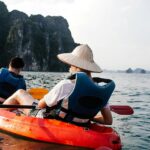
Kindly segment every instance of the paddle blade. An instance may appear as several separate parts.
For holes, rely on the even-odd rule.
[[[44,88],[32,88],[27,91],[34,97],[32,98],[38,99],[38,100],[43,98],[44,95],[48,93],[48,89]]]
[[[132,115],[134,112],[132,108],[133,107],[131,107],[127,105],[110,105],[110,109],[111,111],[121,115]]]

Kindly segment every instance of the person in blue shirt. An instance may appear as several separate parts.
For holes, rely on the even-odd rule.
[[[18,57],[14,57],[10,60],[9,67],[7,68],[1,68],[0,71],[0,103],[4,102],[5,100],[6,99],[12,95],[13,93],[19,89],[23,89],[26,90],[26,84],[23,76],[19,74],[21,73],[20,72],[24,66],[24,62],[22,58]]]

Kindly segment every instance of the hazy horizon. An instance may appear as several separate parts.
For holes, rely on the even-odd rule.
[[[38,0],[1,0],[6,4],[9,11],[15,10],[15,9],[23,12],[29,15],[34,14],[32,15],[40,14],[44,16],[50,15],[51,16],[62,16],[67,19],[72,36],[75,42],[84,44],[87,43],[92,49],[94,54],[94,58],[97,63],[102,69],[115,70],[125,70],[129,68],[135,69],[138,68],[142,68],[146,70],[150,70],[150,65],[149,61],[150,53],[150,21],[149,17],[150,13],[150,0],[91,0],[42,0],[44,1]]]

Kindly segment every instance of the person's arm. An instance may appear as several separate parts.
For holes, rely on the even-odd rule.
[[[105,107],[101,109],[101,116],[98,115],[93,118],[93,121],[103,124],[110,125],[112,125],[113,120],[111,112],[109,108],[107,107]]]
[[[40,108],[45,108],[47,106],[51,107],[57,104],[57,100],[60,93],[60,88],[56,88],[56,86],[50,91],[39,101],[38,106]]]
[[[23,81],[23,89],[26,90],[27,88],[26,87],[26,83],[24,78]]]
[[[41,109],[46,107],[47,106],[45,102],[44,98],[40,100],[38,104],[38,107],[41,108]]]
[[[18,84],[16,88],[18,91],[18,89],[22,89],[26,90],[26,83],[24,78],[22,78],[24,77],[20,78]]]
[[[70,93],[67,92],[69,91],[65,89],[67,88],[65,85],[69,84],[70,86],[70,82],[68,83],[68,81],[64,80],[61,81],[52,88],[51,91],[50,91],[39,101],[38,106],[40,108],[45,108],[46,106],[51,107],[56,106],[54,105],[58,105],[56,104]]]
[[[0,97],[0,104],[1,104],[6,100],[4,98]]]

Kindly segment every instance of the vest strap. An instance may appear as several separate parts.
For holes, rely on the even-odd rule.
[[[66,121],[70,120],[70,122],[75,123],[82,123],[80,124],[84,123],[84,124],[89,122],[90,119],[80,118],[82,117],[76,117],[79,116],[66,109],[62,107],[61,106],[60,112],[59,110],[58,116],[64,120],[68,120]]]
[[[84,119],[76,117],[72,117],[72,122],[79,123],[88,123],[89,121],[89,119]],[[67,118],[68,113],[63,112],[65,111],[60,111],[58,115],[59,117],[65,120],[66,116]]]
[[[75,124],[79,126],[88,126],[90,121],[90,119],[85,119],[77,117],[74,117],[72,113],[68,110],[66,108],[62,107],[58,110],[56,110],[56,107],[59,107],[57,106],[55,106],[50,108],[48,107],[47,106],[46,111],[45,115],[47,115],[43,118],[53,118],[58,119],[63,121],[68,122]]]

